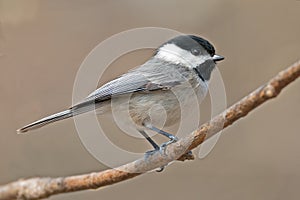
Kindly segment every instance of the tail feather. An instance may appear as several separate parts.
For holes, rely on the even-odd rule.
[[[46,125],[50,123],[55,122],[60,120],[69,118],[73,116],[73,114],[72,110],[66,110],[61,112],[60,112],[49,116],[41,119],[25,126],[17,130],[17,131],[19,134],[27,132],[27,131],[36,129]]]

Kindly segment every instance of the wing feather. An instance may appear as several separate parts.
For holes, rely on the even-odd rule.
[[[110,99],[115,96],[137,92],[145,91],[149,92],[162,89],[167,90],[187,80],[188,73],[185,67],[180,67],[177,65],[166,63],[161,62],[157,63],[152,60],[150,60],[138,68],[132,70],[116,79],[112,80],[96,90],[89,95],[80,103],[72,107],[71,109],[75,109],[79,108],[93,104],[102,102]]]

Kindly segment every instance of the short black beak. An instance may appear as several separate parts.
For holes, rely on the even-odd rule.
[[[216,54],[213,56],[213,59],[215,62],[224,60],[224,57]]]

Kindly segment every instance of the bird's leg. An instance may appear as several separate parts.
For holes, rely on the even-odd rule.
[[[150,136],[145,132],[146,131],[140,130],[139,131],[147,140],[154,148],[154,151],[161,149],[160,148],[158,144],[157,145],[155,141],[150,138],[152,137],[148,137]]]
[[[154,150],[148,151],[147,150],[146,155],[150,155],[155,152],[159,150],[160,150],[160,146],[156,144],[156,142],[149,137],[149,136],[145,131],[141,130],[139,130],[139,131],[147,140],[154,148]],[[163,167],[159,167],[161,168],[155,171],[159,172],[162,172],[164,170],[165,166],[161,166]]]
[[[163,143],[160,147],[160,151],[164,153],[165,155],[165,149],[168,145],[177,141],[178,141],[178,138],[175,136],[162,130],[155,127],[150,124],[145,124],[145,127],[149,128],[149,129],[154,131],[160,134],[169,138],[170,140],[167,142]]]

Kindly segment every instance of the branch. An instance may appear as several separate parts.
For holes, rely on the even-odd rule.
[[[110,169],[105,171],[81,175],[76,176],[53,178],[48,177],[40,178],[33,178],[25,180],[19,180],[0,187],[0,200],[19,199],[41,199],[55,194],[71,192],[89,189],[94,189],[120,182],[134,177],[162,166],[166,165],[172,161],[177,160],[184,160],[189,158],[187,152],[201,144],[205,140],[233,123],[239,119],[245,116],[251,111],[268,100],[275,97],[280,93],[282,89],[295,80],[300,76],[300,60],[282,72],[281,72],[267,83],[256,90],[211,120],[211,121],[204,124],[188,136],[181,139],[177,142],[167,146],[165,154],[161,154],[160,152],[155,152],[151,155],[145,156],[131,163],[126,164],[115,169]]]

